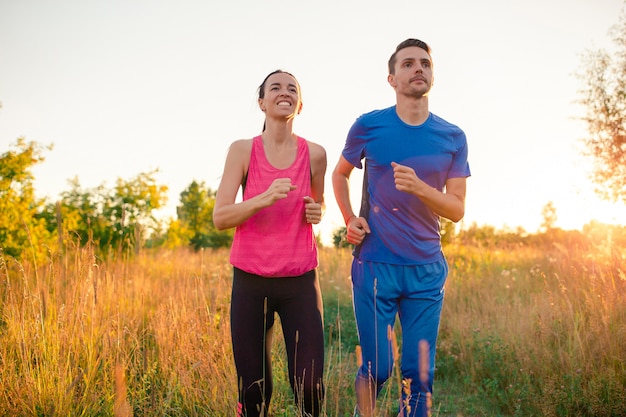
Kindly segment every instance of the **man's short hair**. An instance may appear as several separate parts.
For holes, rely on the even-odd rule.
[[[389,74],[394,74],[395,72],[396,57],[398,52],[403,49],[409,47],[418,47],[426,51],[430,56],[431,50],[427,43],[417,39],[409,38],[399,44],[396,48],[395,52],[391,56],[388,62],[388,68]]]

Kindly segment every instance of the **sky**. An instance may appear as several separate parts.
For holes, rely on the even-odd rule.
[[[618,0],[454,0],[426,1],[319,0],[312,2],[272,0],[123,0],[0,0],[0,154],[9,151],[19,137],[54,148],[44,152],[45,161],[34,168],[36,196],[54,199],[70,189],[69,180],[77,177],[82,188],[113,187],[118,178],[128,180],[157,168],[157,183],[169,186],[168,205],[157,213],[164,219],[174,216],[181,192],[195,180],[217,190],[229,145],[235,140],[259,135],[264,117],[257,104],[257,88],[268,73],[279,68],[294,73],[302,88],[304,109],[294,122],[294,132],[325,147],[328,159],[325,194],[327,213],[318,229],[326,243],[343,222],[332,192],[331,174],[343,148],[348,129],[360,114],[395,104],[395,93],[387,82],[387,60],[397,44],[409,37],[425,40],[432,48],[435,82],[429,97],[430,111],[461,127],[467,134],[472,175],[468,180],[465,218],[459,226],[484,225],[537,232],[542,220],[542,208],[549,202],[555,204],[558,228],[577,229],[592,220],[623,225],[626,221],[626,207],[599,201],[589,180],[590,160],[581,155],[580,139],[585,136],[584,109],[576,103],[582,81],[574,76],[583,69],[582,55],[589,50],[614,47],[608,30],[618,22],[624,3]],[[352,197],[357,211],[360,194],[360,172],[354,171]]]

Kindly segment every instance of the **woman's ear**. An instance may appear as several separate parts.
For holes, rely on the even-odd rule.
[[[260,108],[262,112],[265,112],[266,110],[264,103],[264,100],[260,98],[258,100],[259,109]]]
[[[300,101],[297,112],[298,116],[301,112],[303,107],[303,103],[304,102]]]

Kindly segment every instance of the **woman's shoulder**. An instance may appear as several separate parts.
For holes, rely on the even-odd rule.
[[[313,175],[317,175],[318,173],[323,176],[325,174],[327,166],[327,157],[325,148],[321,145],[314,142],[307,140],[303,140],[306,142],[309,152],[309,158],[311,163],[311,167]]]
[[[248,139],[239,139],[232,142],[230,146],[230,151],[240,152],[249,151],[251,150],[254,138],[250,138]]]
[[[303,138],[305,141],[309,149],[309,152],[311,159],[324,158],[325,160],[326,156],[326,152],[325,148],[321,145],[319,144]]]
[[[305,142],[307,142],[310,152],[323,153],[325,154],[325,148],[321,145],[317,143],[308,140]]]

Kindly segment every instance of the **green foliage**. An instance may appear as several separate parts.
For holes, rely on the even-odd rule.
[[[50,226],[62,230],[67,238],[77,237],[82,246],[92,241],[103,254],[116,250],[126,251],[139,248],[150,231],[159,228],[159,223],[152,213],[167,202],[166,192],[168,187],[155,183],[154,172],[142,173],[130,180],[118,179],[114,189],[108,189],[103,185],[90,189],[82,189],[77,177],[70,182],[71,190],[62,193],[60,203],[55,207],[48,205],[47,216]],[[57,212],[55,216],[51,215],[52,212]]]
[[[349,248],[353,246],[346,240],[347,231],[347,228],[344,226],[334,230],[332,235],[333,245],[336,248]]]
[[[168,233],[168,240],[190,245],[194,250],[198,250],[202,248],[212,248],[227,247],[231,245],[234,230],[220,231],[214,227],[212,215],[215,202],[215,197],[216,193],[206,186],[204,182],[199,183],[194,180],[180,195],[180,200],[181,204],[177,207],[177,221],[171,223]]]
[[[195,249],[229,247],[232,241],[233,231],[219,231],[213,226],[212,215],[216,194],[202,183],[193,182],[181,195],[181,205],[177,208],[178,219],[171,221],[166,231],[153,213],[167,202],[167,186],[157,184],[155,177],[156,171],[140,174],[129,180],[119,178],[112,189],[102,185],[89,189],[82,188],[77,177],[69,181],[70,189],[62,193],[58,202],[52,203],[37,199],[34,192],[32,166],[43,161],[41,145],[19,138],[14,149],[0,155],[0,248],[4,254],[19,259],[23,257],[26,250],[36,260],[43,260],[54,249],[57,242],[60,249],[76,241],[81,247],[92,243],[101,256],[117,251],[128,253],[144,246],[155,247],[163,245],[171,248],[188,245]]]
[[[484,225],[480,226],[474,223],[468,227],[460,231],[456,237],[454,242],[467,245],[491,247],[512,246],[522,246],[527,244],[528,236],[522,227],[515,230],[499,230],[490,225]]]
[[[476,402],[488,400],[492,409],[498,410],[499,415],[511,416],[518,415],[520,409],[538,411],[533,409],[534,396],[531,396],[528,387],[532,382],[530,375],[524,371],[515,354],[515,350],[499,337],[495,335],[486,336],[481,334],[480,330],[475,329],[470,338],[462,339],[450,338],[452,345],[444,344],[444,349],[440,349],[437,362],[437,377],[446,380],[463,380],[463,384],[470,388],[465,393],[466,398],[472,398]]]
[[[33,142],[26,142],[24,138],[19,138],[12,149],[0,155],[0,250],[11,257],[20,258],[28,249],[28,255],[39,261],[45,258],[48,246],[53,240],[53,236],[47,228],[45,219],[39,217],[44,201],[36,198],[33,185],[34,178],[31,170],[34,165],[44,160],[42,155],[43,147]]]
[[[592,179],[596,186],[596,190],[602,197],[616,201],[620,200],[626,203],[626,15],[622,15],[619,24],[613,27],[612,31],[616,52],[611,56],[605,49],[587,51],[584,57],[584,67],[578,75],[584,86],[579,90],[581,104],[586,108],[586,115],[581,119],[586,122],[588,135],[581,140],[585,148],[584,153],[594,161]]]

